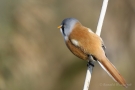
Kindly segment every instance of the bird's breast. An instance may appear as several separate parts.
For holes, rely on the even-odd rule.
[[[82,49],[76,46],[69,40],[67,40],[66,44],[70,51],[75,55],[80,58],[84,60],[88,60],[88,55],[81,50]]]

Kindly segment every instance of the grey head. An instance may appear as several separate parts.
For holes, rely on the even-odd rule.
[[[60,27],[61,32],[65,39],[66,39],[71,32],[74,27],[74,25],[78,22],[79,22],[77,19],[73,18],[67,18],[63,20],[61,24],[61,29]]]

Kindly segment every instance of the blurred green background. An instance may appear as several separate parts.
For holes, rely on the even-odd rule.
[[[87,66],[86,68],[87,63],[73,55],[67,48],[65,44],[62,36],[60,32],[57,28],[61,23],[64,18],[70,17],[74,17],[78,19],[83,25],[90,28],[95,32],[101,8],[102,4],[102,0],[41,0],[0,0],[0,90],[82,90],[85,78]],[[135,90],[135,53],[135,0],[110,0],[108,6],[107,12],[105,18],[101,36],[103,39],[107,48],[106,52],[110,60],[116,67],[120,72],[126,80],[129,87],[125,89],[117,83],[116,83],[104,72],[100,66],[96,62],[92,75],[90,90]]]

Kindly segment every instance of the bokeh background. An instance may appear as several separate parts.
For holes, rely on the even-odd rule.
[[[82,90],[85,78],[87,66],[86,65],[87,63],[73,55],[67,48],[65,44],[62,36],[60,32],[56,27],[61,24],[61,21],[65,18],[70,17],[74,17],[78,19],[83,25],[90,28],[95,32],[102,4],[102,0],[40,0],[0,0],[0,90]],[[110,0],[108,6],[107,12],[105,18],[101,36],[105,42],[107,55],[110,60],[116,67],[120,72],[126,80],[129,87],[125,89],[117,83],[116,83],[104,72],[100,66],[96,62],[92,75],[91,84],[89,90],[135,90],[135,0]]]

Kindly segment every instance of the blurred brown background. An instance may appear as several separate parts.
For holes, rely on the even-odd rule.
[[[72,54],[67,48],[65,44],[62,36],[60,32],[56,27],[61,24],[61,21],[65,18],[70,17],[74,17],[78,19],[83,25],[90,28],[95,32],[102,4],[102,0],[54,0],[0,0],[0,90],[82,90],[85,78],[86,72],[86,62],[81,60]],[[92,74],[92,78],[90,88],[89,90],[135,90],[135,28],[135,0],[110,0],[109,2],[101,36],[103,39],[107,48],[106,52],[110,60],[117,68],[126,80],[129,87],[125,89],[115,82],[104,72],[100,66],[96,63]]]

